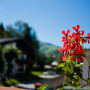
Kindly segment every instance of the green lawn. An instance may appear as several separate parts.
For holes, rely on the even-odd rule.
[[[0,86],[10,86],[19,84],[20,82],[12,78],[9,79],[4,82],[0,81]]]
[[[32,75],[36,75],[37,76],[42,75],[43,72],[37,71],[32,71],[32,73],[31,71]]]

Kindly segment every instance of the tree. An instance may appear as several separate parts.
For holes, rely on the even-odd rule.
[[[35,30],[26,23],[25,22],[17,21],[12,28],[12,26],[7,26],[7,29],[6,29],[9,34],[10,37],[18,37],[24,39],[24,40],[28,45],[27,49],[28,47],[27,54],[28,59],[29,57],[28,62],[32,62],[33,60],[33,62],[37,59],[38,55],[39,45],[39,41],[37,39],[36,35]],[[29,64],[26,68],[26,72],[29,73],[30,71],[31,64],[29,67]],[[24,46],[26,47],[25,43]]]
[[[4,69],[4,62],[2,53],[2,49],[3,49],[2,45],[0,45],[0,73],[3,73]]]
[[[21,37],[21,36],[15,28],[14,28],[10,25],[9,24],[6,28],[7,34],[8,32],[8,37],[10,38],[14,38]]]
[[[47,63],[47,58],[45,54],[39,53],[41,54],[38,54],[37,62],[38,66],[40,66],[41,69],[43,69],[45,64]]]
[[[12,28],[12,26],[7,26],[6,30],[9,34],[10,37],[15,37],[24,38],[29,45],[29,47],[32,49],[28,52],[30,53],[31,51],[32,56],[31,54],[31,59],[35,60],[36,59],[39,48],[39,41],[37,39],[35,30],[30,27],[27,23],[19,21],[17,21]]]
[[[13,67],[12,62],[15,58],[16,61],[18,58],[19,53],[21,53],[23,52],[19,49],[13,44],[6,46],[3,47],[2,52],[3,58],[6,60],[7,64],[7,73],[5,74],[10,75],[11,72],[12,74],[12,65]]]
[[[24,22],[19,21],[15,23],[15,26],[18,32],[22,38],[25,38],[31,48],[31,49],[29,52],[30,54],[30,51],[32,52],[31,55],[32,56],[31,59],[35,60],[37,58],[37,54],[39,49],[39,43],[37,39],[35,30],[32,29],[28,24]]]
[[[47,64],[51,64],[54,60],[53,54],[51,54],[48,56],[48,60]]]
[[[0,38],[7,38],[8,36],[7,32],[6,32],[2,23],[0,25]]]

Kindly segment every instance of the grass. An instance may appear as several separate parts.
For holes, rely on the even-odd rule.
[[[31,71],[32,75],[36,75],[37,76],[42,75],[43,72],[37,71],[32,71],[32,73]]]
[[[4,82],[0,81],[0,86],[10,86],[19,84],[20,82],[12,78],[11,78],[9,79],[8,79]]]
[[[4,86],[4,84],[0,82],[0,86]]]
[[[10,82],[15,85],[18,84],[20,84],[20,82],[12,78],[8,80],[10,81]]]

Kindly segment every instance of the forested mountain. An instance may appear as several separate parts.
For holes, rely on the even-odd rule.
[[[51,44],[49,43],[41,42],[39,43],[40,45],[40,50],[39,48],[40,53],[43,53],[47,55],[47,56],[51,54],[56,55],[59,53],[58,50],[59,47]]]

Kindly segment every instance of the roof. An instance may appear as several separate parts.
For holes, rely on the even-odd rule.
[[[0,43],[6,43],[14,41],[20,40],[20,38],[1,38],[0,41]]]
[[[28,43],[27,39],[23,38],[1,38],[0,40],[0,44],[5,44],[13,42],[17,42],[19,44],[17,45],[24,48],[21,49],[27,50],[28,50],[28,51],[32,49],[35,50],[35,48],[31,46],[29,42]]]

